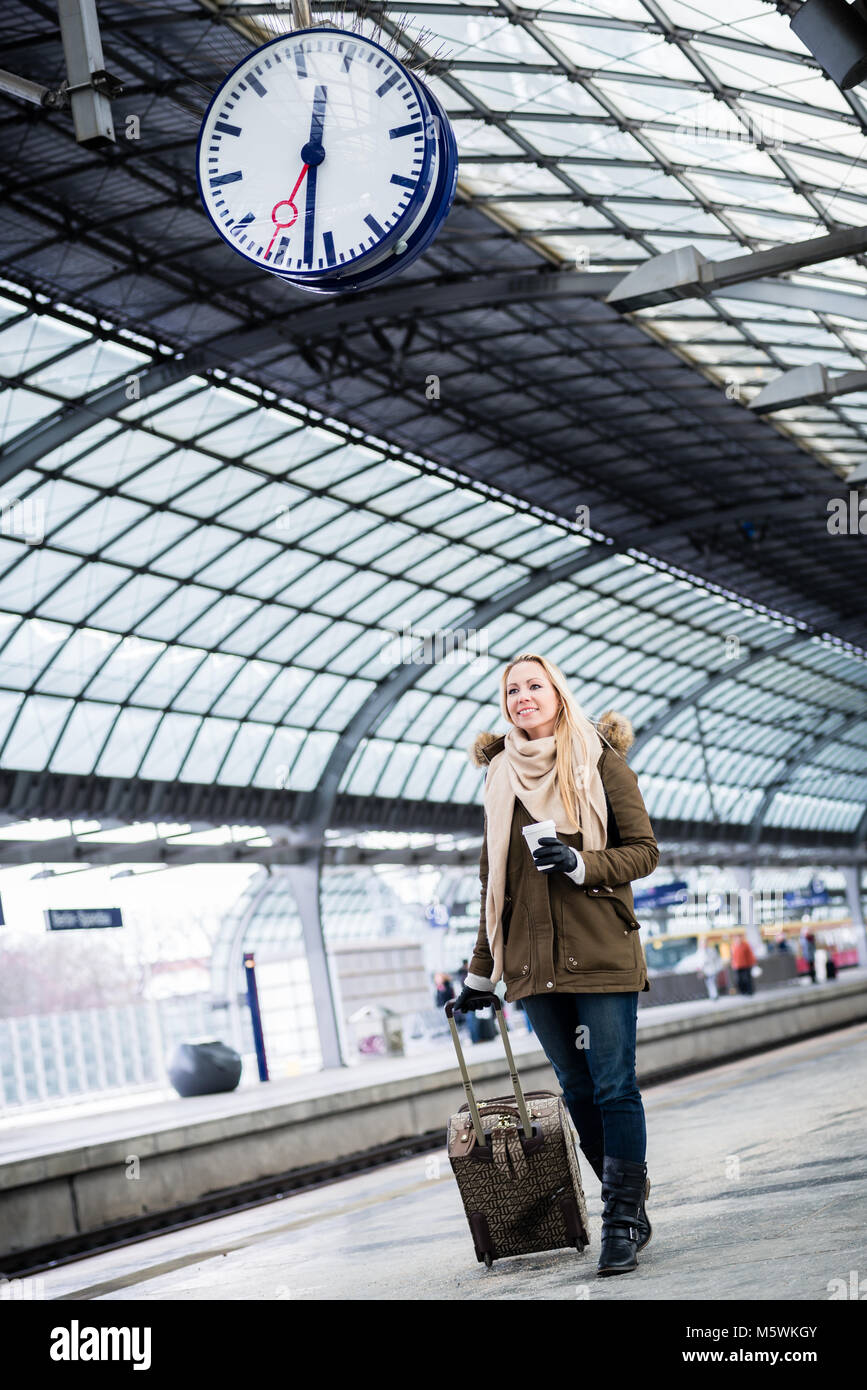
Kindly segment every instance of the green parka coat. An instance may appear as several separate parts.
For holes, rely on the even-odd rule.
[[[597,765],[605,790],[608,812],[608,836],[605,850],[583,852],[581,832],[557,835],[560,840],[582,854],[587,874],[580,886],[561,872],[538,871],[521,832],[534,819],[516,797],[509,845],[503,918],[505,999],[512,1002],[530,995],[563,992],[628,992],[650,989],[630,882],[650,874],[658,864],[659,850],[634,772],[621,753],[605,742]],[[493,960],[486,934],[485,915],[488,870],[486,817],[480,863],[481,917],[476,948],[468,969],[471,975],[492,979]],[[482,733],[471,749],[471,760],[480,766],[488,765],[504,750],[504,737]],[[605,729],[618,729],[617,721],[629,728],[628,722],[615,715]]]

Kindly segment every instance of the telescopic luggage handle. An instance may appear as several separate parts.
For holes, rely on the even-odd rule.
[[[498,1021],[520,1116],[526,1137],[530,1138],[533,1132],[531,1123],[508,1037],[502,1004],[498,995],[493,993],[485,995],[477,995],[476,998],[487,998],[492,1001]],[[455,1000],[449,1000],[445,1006],[445,1012],[448,1019],[457,1055],[476,1139],[480,1145],[485,1145],[487,1141],[478,1110],[453,1014]]]

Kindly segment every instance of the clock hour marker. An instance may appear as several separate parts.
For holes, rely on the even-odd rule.
[[[222,121],[217,121],[214,127],[215,131],[219,131],[230,136],[240,136],[241,132],[241,128]]]
[[[302,48],[295,48],[294,53],[297,73],[300,78],[307,77],[306,56]]]
[[[251,73],[248,77],[248,81],[252,89],[260,98],[265,96],[267,90],[255,75]]]
[[[239,170],[225,174],[211,177],[210,182],[210,187],[215,188],[220,187],[243,179],[243,172]]]
[[[354,56],[355,56],[355,50],[353,49],[345,53],[343,60],[343,70],[348,72]]]
[[[377,236],[381,238],[385,236],[385,230],[370,213],[365,218],[365,222]]]
[[[255,214],[251,211],[246,214],[232,229],[232,235],[238,235],[241,228],[250,224],[255,220]]]
[[[397,174],[392,174],[390,182],[392,183],[405,188],[414,189],[416,185],[416,181]]]
[[[376,95],[381,98],[396,84],[399,79],[399,73],[395,70],[376,90]]]
[[[409,135],[418,133],[422,131],[422,123],[418,121],[407,125],[391,129],[389,132],[389,139],[396,139]]]
[[[325,231],[323,234],[323,239],[327,263],[330,266],[336,263],[334,243],[333,235],[331,231]]]

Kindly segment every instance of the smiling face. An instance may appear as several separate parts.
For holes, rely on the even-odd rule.
[[[506,699],[509,716],[516,726],[525,730],[530,738],[546,737],[553,734],[559,707],[559,698],[542,667],[535,662],[525,661],[517,663],[509,672],[506,688]]]

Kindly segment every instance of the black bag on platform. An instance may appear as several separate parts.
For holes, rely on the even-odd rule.
[[[241,1078],[242,1060],[236,1051],[218,1040],[201,1043],[182,1043],[178,1045],[169,1064],[168,1073],[172,1086],[183,1097],[233,1091]]]

